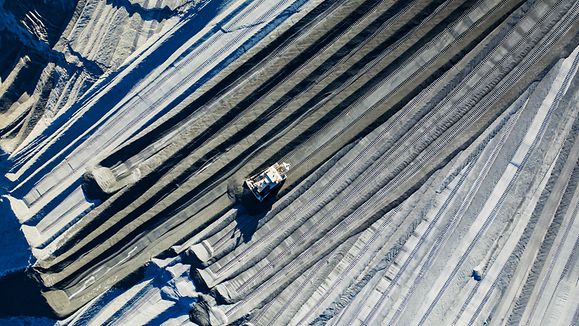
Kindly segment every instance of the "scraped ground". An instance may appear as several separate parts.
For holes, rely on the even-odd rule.
[[[494,324],[575,325],[579,317],[579,111],[579,2],[568,0],[393,1],[389,0],[178,1],[89,1],[77,3],[73,18],[51,50],[75,65],[79,80],[66,78],[45,97],[47,105],[35,111],[42,119],[17,118],[26,125],[4,136],[5,207],[19,224],[33,256],[32,270],[46,300],[63,324],[184,324],[215,325],[246,322],[256,325],[399,325]],[[243,185],[243,179],[281,160],[292,165],[287,180],[275,195],[259,205]],[[0,115],[24,117],[23,99],[0,109]],[[52,54],[47,67],[64,65]],[[134,32],[132,40],[118,26]]]

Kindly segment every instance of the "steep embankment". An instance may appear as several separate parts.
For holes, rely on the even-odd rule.
[[[100,79],[118,69],[126,59],[147,41],[167,27],[176,24],[180,16],[195,10],[196,6],[203,6],[192,1],[170,0],[133,2],[125,1],[65,0],[48,2],[3,0],[0,4],[3,8],[1,22],[3,50],[2,59],[0,93],[0,149],[12,153],[30,134],[37,136],[62,115],[69,116],[75,111],[75,105],[83,101],[89,89]]]

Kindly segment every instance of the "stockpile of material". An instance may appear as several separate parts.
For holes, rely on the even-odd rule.
[[[578,319],[577,255],[579,199],[577,187],[579,164],[579,46],[579,3],[570,0],[496,1],[287,0],[283,1],[215,1],[160,4],[130,2],[121,6],[102,2],[77,4],[73,23],[56,44],[66,44],[85,75],[91,61],[103,69],[86,88],[73,79],[49,93],[54,110],[41,111],[42,119],[6,160],[6,200],[34,255],[33,271],[51,308],[68,324],[96,323],[207,324],[250,323],[255,325],[316,324],[357,325],[470,324],[495,323],[571,324]],[[280,189],[259,203],[243,182],[277,162],[292,164]],[[89,26],[110,32],[87,38]],[[118,28],[133,30],[135,42],[131,42]]]

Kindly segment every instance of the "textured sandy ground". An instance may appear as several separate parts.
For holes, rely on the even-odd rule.
[[[321,1],[84,1],[71,8],[70,18],[51,43],[46,23],[24,24],[37,15],[6,11],[15,23],[5,28],[23,47],[2,87],[13,90],[2,94],[1,122],[5,172],[3,201],[12,219],[19,222],[34,259],[32,269],[46,300],[64,324],[229,324],[279,325],[330,324],[342,325],[505,324],[570,325],[577,323],[579,214],[579,104],[579,3],[568,0],[393,1],[389,0]],[[284,186],[266,202],[258,204],[243,185],[243,179],[280,160],[293,165]],[[40,72],[34,93],[18,89],[32,65]],[[26,54],[33,44],[45,62]]]

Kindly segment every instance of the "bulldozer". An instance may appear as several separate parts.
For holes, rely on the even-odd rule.
[[[276,163],[263,171],[245,180],[246,185],[251,191],[259,202],[263,202],[267,196],[280,186],[287,177],[287,173],[290,168],[290,164],[283,162],[279,163]]]

